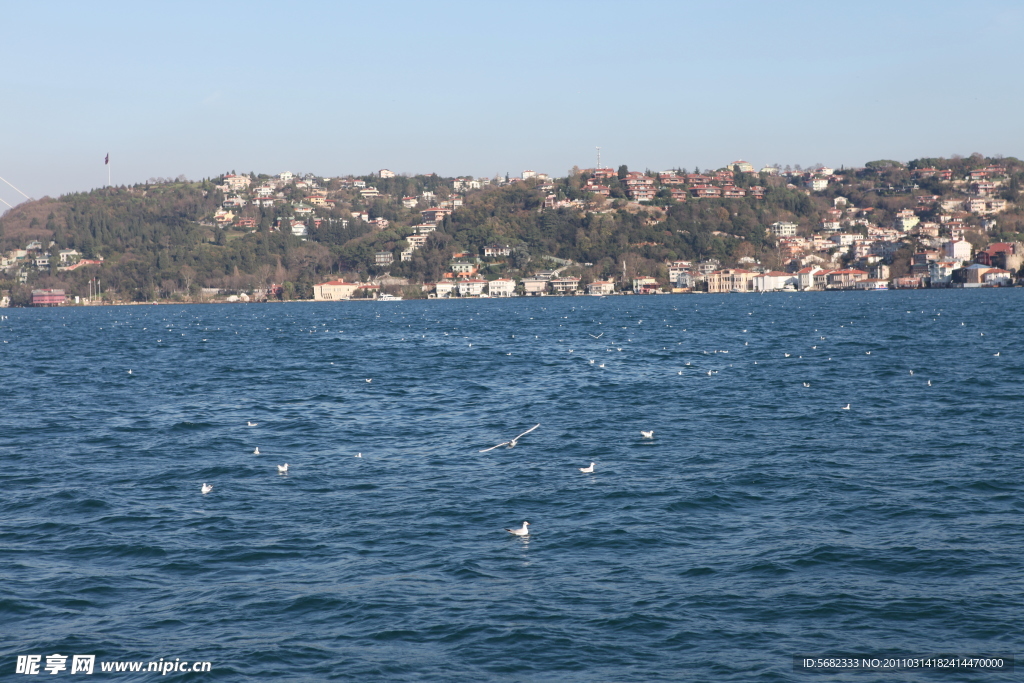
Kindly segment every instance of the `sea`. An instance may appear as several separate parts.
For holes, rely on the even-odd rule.
[[[729,681],[1018,681],[1012,657],[1024,649],[1024,288],[914,291],[530,298],[420,301],[68,307],[0,310],[0,680],[70,675],[75,656],[92,656],[96,679],[132,681]],[[939,657],[1004,658],[1003,668],[966,669],[935,664]],[[826,671],[796,664],[841,657],[861,663]],[[538,425],[514,445],[481,452]],[[881,661],[931,661],[888,669]],[[526,520],[529,536],[510,534]]]

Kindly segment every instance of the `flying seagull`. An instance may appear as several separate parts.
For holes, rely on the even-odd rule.
[[[502,446],[507,446],[507,448],[514,448],[522,437],[538,428],[541,424],[537,424],[509,441],[500,443],[492,447],[479,451],[480,453],[496,449]]]
[[[602,337],[604,333],[602,331],[602,333],[596,336],[591,334],[590,336],[595,339],[598,339]]]
[[[213,490],[213,486],[207,483],[203,483],[201,487],[201,493],[205,495],[206,494],[207,494]]]
[[[519,536],[528,536],[529,534],[528,527],[530,523],[524,520],[522,528],[518,529],[505,528],[505,530],[514,535]]]
[[[579,468],[580,471],[584,473],[593,473],[595,464],[596,463],[592,462],[591,463],[588,467],[584,468]]]

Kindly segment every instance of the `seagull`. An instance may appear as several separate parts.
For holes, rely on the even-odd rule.
[[[479,451],[480,452],[487,452],[498,448],[502,446],[506,446],[510,449],[515,447],[520,439],[540,426],[540,424],[537,424],[509,441],[500,443],[495,446]]]
[[[201,492],[203,495],[207,494],[213,490],[213,486],[207,483],[203,483],[201,487]]]
[[[605,364],[603,363],[598,365],[599,368],[605,368]]]
[[[580,471],[584,473],[593,473],[595,464],[594,462],[590,462],[592,463],[588,466],[590,467],[583,468],[579,468]]]
[[[591,334],[590,336],[595,339],[598,339],[602,337],[604,333],[602,331],[602,333],[596,336]]]
[[[258,447],[256,447],[253,453],[257,455],[261,453],[260,452]]]
[[[810,387],[810,383],[808,382],[803,382],[803,386],[808,388]]]
[[[791,354],[787,353],[786,354],[785,352],[784,357],[789,358]]]
[[[927,383],[928,386],[932,386],[932,381],[930,380],[928,380]]]
[[[866,351],[865,353],[866,355],[870,355],[871,353],[871,351]]]
[[[277,467],[279,474],[286,474],[289,466],[287,462],[283,465],[278,465]]]
[[[251,421],[247,421],[247,426],[252,427],[256,426],[259,424]]]
[[[524,520],[522,528],[518,529],[505,528],[505,530],[514,535],[519,536],[528,536],[529,534],[528,527],[530,523]]]
[[[849,403],[842,407],[843,410],[850,410],[850,405]]]
[[[362,458],[363,457],[361,453],[362,452],[358,452],[354,457],[358,458]]]
[[[372,379],[370,378],[368,378],[364,380],[368,383],[372,382]]]
[[[996,353],[992,355],[996,357],[1000,356],[1000,352],[996,352]]]
[[[913,370],[909,370],[909,374],[911,377],[914,373],[914,371]]]
[[[131,375],[132,374],[132,370],[130,368],[127,372],[127,374]]]
[[[641,430],[641,434],[643,438],[648,439],[653,439],[654,434],[653,430],[649,431],[645,431]]]

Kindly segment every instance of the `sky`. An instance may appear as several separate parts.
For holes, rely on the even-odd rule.
[[[0,53],[0,176],[33,198],[90,190],[107,184],[132,184],[156,177],[210,178],[225,172],[310,172],[325,176],[374,173],[383,167],[399,173],[488,176],[532,170],[561,176],[574,166],[593,167],[600,146],[602,165],[633,169],[716,168],[741,158],[756,164],[855,166],[870,160],[981,154],[1024,157],[1024,88],[1020,88],[1020,66],[1024,61],[1024,2],[919,0],[826,3],[557,0],[333,2],[58,2],[6,3]],[[0,182],[0,200],[15,205],[25,197]]]

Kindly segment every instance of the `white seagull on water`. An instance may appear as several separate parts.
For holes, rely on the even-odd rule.
[[[645,431],[641,430],[641,434],[643,438],[648,439],[652,439],[654,438],[654,434],[653,430],[647,431]]]
[[[514,535],[519,536],[528,536],[529,534],[528,527],[530,523],[524,520],[522,528],[518,529],[505,528],[505,530]]]
[[[207,494],[213,490],[213,486],[207,483],[203,483],[201,487],[201,492],[203,495]]]
[[[247,426],[252,427],[256,426],[259,424],[251,421],[247,421]]]
[[[580,471],[584,473],[593,473],[595,464],[594,462],[591,462],[589,466],[585,468],[579,468]]]
[[[492,447],[479,451],[480,453],[496,449],[502,446],[507,446],[507,448],[514,448],[522,437],[538,428],[541,424],[537,424],[509,441],[500,443]]]
[[[841,408],[844,410],[850,410],[850,405],[848,402],[846,405]]]
[[[253,453],[257,455],[261,453],[260,452],[258,447],[256,447]]]
[[[282,465],[278,465],[277,467],[279,474],[286,474],[289,466],[288,463],[286,463]]]

